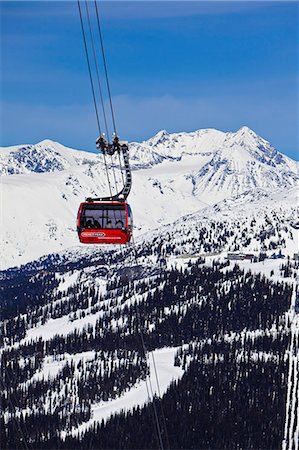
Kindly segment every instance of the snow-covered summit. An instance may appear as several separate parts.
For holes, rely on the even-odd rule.
[[[66,147],[57,142],[47,139],[35,144],[30,144],[0,148],[0,175],[9,175],[22,174],[34,172],[39,173],[60,171],[68,169],[73,166],[85,164],[94,164],[99,162],[97,155],[88,152],[76,150]]]
[[[259,177],[264,176],[264,172],[272,172],[266,174],[266,179],[279,178],[279,185],[286,187],[293,184],[298,172],[298,164],[278,151],[266,140],[259,136],[245,125],[235,132],[224,132],[214,129],[203,129],[192,132],[169,133],[165,130],[161,130],[153,137],[140,143],[134,142],[130,143],[130,158],[133,169],[149,168],[165,162],[186,160],[192,156],[197,158],[193,162],[201,178],[206,172],[214,182],[224,182],[219,180],[219,168],[222,175],[232,175],[236,178],[244,177],[244,171],[252,175],[245,181],[246,189],[259,185]],[[0,149],[0,174],[5,175],[21,174],[33,172],[41,173],[65,170],[83,164],[92,165],[103,162],[100,156],[90,152],[75,150],[48,139],[35,144],[31,144],[9,147]],[[245,185],[242,179],[241,186]]]
[[[130,155],[132,163],[135,167],[144,168],[158,164],[162,162],[166,159],[175,160],[180,160],[185,155],[208,154],[215,152],[222,142],[224,138],[225,133],[214,129],[201,129],[191,133],[183,132],[169,134],[166,130],[159,131],[156,135],[149,139],[140,143],[134,142],[130,144]]]
[[[214,129],[202,129],[192,132],[169,133],[165,130],[161,130],[154,136],[140,143],[134,142],[130,143],[130,159],[134,169],[149,168],[162,163],[166,160],[175,161],[185,159],[189,156],[198,156],[197,169],[206,165],[214,166],[225,165],[229,170],[247,169],[252,165],[258,165],[267,166],[288,173],[297,173],[297,163],[276,150],[268,141],[259,136],[252,130],[245,126],[234,132],[224,132]],[[0,174],[7,175],[35,172],[51,172],[65,170],[73,166],[85,164],[93,164],[101,162],[100,156],[90,152],[71,149],[48,139],[35,144],[29,144],[4,148],[0,148]]]
[[[187,179],[193,185],[193,194],[206,203],[211,204],[233,195],[238,195],[251,189],[260,188],[273,191],[290,187],[295,185],[298,178],[298,163],[279,152],[266,140],[247,127],[243,126],[238,131],[225,133],[214,129],[204,129],[189,133],[176,133],[170,134],[163,130],[147,141],[140,143],[131,143],[130,148],[130,155],[132,163],[135,168],[143,168],[156,167],[160,174],[168,175],[168,181],[177,182],[174,178],[175,168],[181,168],[176,173],[176,179],[184,174],[183,184]]]
[[[235,132],[224,132],[214,129],[203,129],[188,133],[185,132],[169,134],[166,130],[159,131],[154,137],[140,143],[132,143],[130,147],[131,151],[131,157],[133,164],[145,167],[149,165],[154,165],[159,163],[166,159],[181,159],[187,155],[201,155],[205,156],[209,155],[211,158],[224,159],[230,158],[241,163],[245,160],[248,161],[254,161],[270,165],[274,167],[280,164],[284,166],[287,170],[296,171],[296,163],[278,151],[266,140],[258,135],[248,127],[244,126]]]

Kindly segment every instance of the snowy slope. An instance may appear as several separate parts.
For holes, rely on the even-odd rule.
[[[149,376],[142,378],[140,374],[117,394],[100,399],[88,399],[90,414],[83,421],[69,420],[80,408],[78,391],[87,393],[96,372],[96,384],[105,369],[112,381],[116,371],[124,368],[128,361],[134,362],[129,353],[125,359],[117,354],[120,340],[115,340],[117,348],[111,353],[96,347],[105,330],[131,337],[128,308],[145,302],[152,305],[152,310],[142,309],[148,315],[145,334],[162,336],[164,329],[169,337],[179,329],[183,333],[187,330],[202,330],[202,326],[196,326],[183,321],[185,317],[195,318],[202,305],[204,311],[211,305],[211,318],[218,313],[212,296],[205,298],[201,291],[190,290],[190,299],[187,295],[188,287],[195,287],[201,271],[206,267],[224,261],[228,251],[250,251],[256,255],[263,250],[270,256],[273,251],[282,250],[283,254],[292,256],[298,246],[298,230],[293,226],[296,222],[298,190],[295,186],[272,193],[260,188],[253,189],[179,218],[173,223],[163,226],[142,236],[137,240],[136,249],[137,260],[131,258],[132,248],[128,247],[122,252],[113,251],[114,261],[109,267],[109,275],[100,275],[99,269],[102,263],[99,256],[101,248],[83,246],[61,251],[61,258],[65,257],[68,263],[74,260],[76,269],[72,265],[67,269],[58,263],[53,271],[45,265],[31,274],[29,282],[16,285],[25,298],[28,285],[39,282],[39,276],[45,277],[42,286],[42,296],[46,298],[46,303],[37,303],[35,312],[25,312],[18,317],[26,323],[21,339],[9,325],[4,330],[12,330],[15,340],[11,346],[23,356],[18,359],[23,367],[32,354],[22,350],[41,342],[43,348],[53,348],[42,356],[34,355],[40,362],[30,377],[30,371],[18,387],[32,387],[34,399],[32,406],[21,410],[29,416],[39,411],[48,414],[47,420],[57,411],[61,411],[61,418],[67,417],[67,421],[58,429],[61,437],[80,436],[84,431],[109,420],[113,414],[131,411],[148,403],[148,394],[145,380],[151,380],[153,394],[164,396],[173,381],[183,379],[194,356],[187,356],[187,367],[177,364],[177,340],[173,346],[154,347],[153,354],[148,354]],[[60,193],[60,183],[68,185],[66,196],[70,203],[80,195],[80,189],[91,188],[88,179],[93,179],[93,187],[98,188],[93,176],[97,167],[89,168],[83,166],[79,169],[66,170],[48,174],[29,174],[5,177],[12,185],[21,179],[36,180],[31,195],[38,190],[39,184],[46,176]],[[248,328],[215,334],[215,346],[220,338],[225,342],[243,342],[251,336],[253,342],[259,336],[277,336],[284,320],[282,316],[273,323],[269,322],[266,327],[252,328],[248,320]],[[259,262],[241,261],[240,265],[248,273],[261,273],[272,280],[295,285],[294,274],[282,277],[281,264],[287,261],[267,259]],[[190,261],[201,267],[188,286],[189,277],[184,279],[186,290],[176,298],[179,272],[173,277],[162,278],[175,267],[188,269],[191,274]],[[96,332],[100,332],[91,346],[81,348],[73,344],[72,351],[56,343],[64,338],[70,342],[82,336],[92,339]],[[230,290],[242,275],[238,274],[236,278],[222,279],[219,288],[223,290],[222,305]],[[159,307],[160,297],[153,304],[154,294],[159,295],[165,285],[171,290],[165,292],[165,298],[175,298]],[[135,171],[138,186],[150,184],[145,170]],[[184,338],[180,344],[184,349],[191,348],[195,342]],[[235,356],[236,365],[244,358],[244,350],[238,349]],[[37,380],[44,384],[44,394],[39,397],[36,387]],[[223,325],[229,323],[230,306],[226,316],[218,315],[218,320],[223,320]],[[20,282],[20,278],[13,279],[13,274],[7,273],[8,279],[12,285]],[[53,277],[58,283],[52,288],[48,288],[48,277]],[[233,263],[218,271],[224,274],[233,270]],[[212,369],[211,347],[205,359]],[[174,197],[184,204],[181,197],[183,190],[178,189]],[[265,358],[277,358],[277,354],[271,351],[264,354]],[[131,281],[127,281],[123,268],[130,269]],[[158,328],[167,320],[174,328]],[[88,266],[83,267],[79,265],[85,255]],[[250,349],[248,358],[254,358],[258,353]],[[200,262],[199,256],[209,253],[204,262]],[[46,206],[50,209],[52,204],[49,195]],[[53,202],[57,194],[52,186]],[[179,313],[180,322],[172,321]],[[205,339],[195,343],[203,346]],[[42,238],[37,244],[37,249],[43,243]],[[161,191],[154,186],[151,192]],[[152,206],[148,205],[149,210],[157,212]],[[117,278],[121,281],[120,285],[114,283]],[[106,253],[103,264],[109,260]],[[210,344],[214,344],[214,338],[209,338]],[[156,371],[159,382],[159,390],[156,381]],[[212,283],[207,290],[210,296]],[[141,266],[144,273],[137,272]],[[109,333],[110,346],[113,341]],[[26,274],[23,267],[19,272]],[[45,248],[50,244],[45,240]],[[217,285],[214,277],[211,282]],[[113,381],[116,390],[117,381]]]
[[[99,192],[105,192],[105,179],[103,175],[103,169],[101,165],[89,167],[83,165],[70,170],[45,174],[37,174],[15,175],[2,178],[2,190],[4,211],[9,211],[8,215],[3,216],[3,256],[2,261],[3,267],[20,264],[37,258],[44,254],[51,253],[79,244],[76,232],[76,216],[79,204],[89,195],[95,196]],[[157,227],[162,224],[172,222],[181,216],[205,206],[200,200],[193,196],[188,185],[183,189],[163,188],[163,194],[155,179],[136,172],[134,176],[134,184],[139,187],[133,191],[130,200],[133,209],[137,234]]]
[[[174,347],[172,348],[164,348],[153,351],[149,356],[149,374],[145,380],[140,381],[129,390],[119,397],[113,400],[105,401],[92,405],[92,416],[89,421],[73,428],[69,434],[76,436],[96,423],[106,422],[113,414],[130,411],[137,406],[142,406],[149,402],[146,384],[150,381],[152,388],[152,393],[157,396],[163,396],[172,382],[181,378],[184,372],[181,367],[174,367],[174,359],[178,348]],[[62,432],[63,438],[68,433]],[[159,386],[156,383],[158,378]],[[155,367],[153,361],[153,357],[155,362]]]
[[[166,258],[168,267],[182,263],[184,267],[191,258],[205,257],[212,262],[215,259],[225,260],[228,252],[248,252],[258,257],[260,253],[265,253],[269,258],[274,253],[281,251],[283,255],[288,256],[292,259],[299,247],[299,212],[298,203],[299,189],[296,187],[272,194],[262,190],[249,191],[241,195],[227,199],[212,206],[208,206],[194,213],[183,216],[170,225],[165,225],[138,236],[135,241],[136,250],[142,254],[146,250],[147,256],[140,259],[141,264],[153,267],[157,267],[157,258]],[[105,252],[105,259],[108,255],[107,251],[116,258],[122,254],[118,247],[110,246],[85,246],[76,244],[51,255],[44,256],[28,266],[27,270],[53,270],[57,267],[71,266],[76,268],[79,260],[84,260],[97,267]],[[281,264],[281,260],[268,260],[266,266],[254,263],[253,267],[268,276],[272,268],[278,269]],[[58,324],[57,330],[68,332],[70,325],[63,322]],[[70,278],[75,282],[79,272],[75,271]],[[48,335],[47,324],[45,329],[41,329],[43,337]],[[129,250],[128,255],[128,265],[130,265],[132,256]],[[238,261],[242,265],[248,262]],[[90,275],[89,270],[85,276]]]
[[[275,193],[270,193],[261,189],[252,190],[238,196],[232,197],[200,211],[178,219],[175,223],[146,234],[142,239],[146,242],[161,242],[161,252],[171,244],[171,253],[181,255],[203,254],[213,252],[226,255],[228,251],[249,252],[257,255],[261,252],[266,252],[269,256],[274,252],[281,250],[284,255],[292,257],[294,253],[298,251],[299,243],[299,228],[295,225],[299,222],[298,186]]]
[[[235,133],[225,133],[212,129],[186,133],[168,134],[165,130],[141,144],[130,143],[130,156],[133,167],[133,189],[129,199],[134,211],[135,231],[137,235],[173,222],[181,217],[234,196],[233,202],[237,202],[244,192],[261,190],[266,193],[280,191],[295,186],[298,164],[277,151],[266,141],[244,126]],[[78,244],[76,233],[76,215],[79,203],[87,196],[108,194],[107,183],[102,156],[70,149],[48,140],[38,144],[5,148],[0,150],[1,189],[4,207],[2,217],[2,262],[3,268],[33,260],[45,254],[65,249]],[[121,179],[116,158],[114,162],[116,179],[120,187]]]
[[[152,250],[159,238],[162,243],[169,241],[169,235],[175,251],[187,250],[184,240],[190,237],[196,249],[200,228],[212,232],[211,241],[217,238],[216,222],[224,224],[224,230],[231,232],[230,243],[236,235],[238,241],[245,227],[251,226],[254,234],[271,218],[273,226],[281,225],[279,232],[287,236],[293,217],[293,203],[296,193],[296,189],[273,195],[260,191],[255,202],[253,193],[249,192],[240,199],[229,199],[203,211],[178,220],[175,224],[163,227],[153,235],[149,233],[145,240],[139,244],[141,251],[135,264],[144,266],[148,271],[146,277],[137,278],[129,287],[125,281],[123,286],[128,292],[111,285],[109,295],[107,285],[116,275],[115,267],[110,267],[113,277],[99,277],[97,271],[99,261],[93,262],[92,258],[88,259],[90,265],[83,269],[64,271],[63,267],[56,266],[61,273],[52,272],[53,276],[59,280],[59,284],[48,297],[48,304],[40,306],[32,323],[30,322],[35,314],[25,313],[21,317],[28,323],[24,338],[15,342],[14,348],[37,342],[41,339],[44,344],[75,332],[77,337],[91,330],[102,330],[108,326],[115,331],[126,330],[128,308],[136,302],[140,303],[147,298],[149,292],[162,292],[165,281],[151,276],[150,263],[157,267],[159,262],[145,252],[149,246]],[[109,371],[113,365],[114,369],[124,365],[126,360],[108,352],[96,352],[96,347],[83,351],[74,346],[70,354],[62,345],[59,354],[46,354],[37,368],[20,386],[35,386],[36,381],[44,381],[50,387],[45,390],[44,400],[40,402],[37,393],[32,407],[22,410],[29,415],[45,404],[45,413],[53,414],[55,410],[69,404],[68,417],[77,409],[78,387],[82,382],[85,390],[89,385],[88,378],[96,370],[98,374],[105,367]],[[90,401],[91,414],[83,422],[69,421],[59,430],[63,439],[68,435],[78,436],[86,429],[109,419],[113,414],[131,410],[137,406],[141,407],[149,401],[144,379],[137,378],[134,383],[130,383],[119,395],[99,401]],[[176,347],[155,349],[153,353],[148,355],[149,365],[149,375],[146,380],[152,379],[153,393],[164,395],[172,381],[181,379],[187,368],[175,364]],[[148,332],[153,332],[158,325],[179,312],[181,320],[191,310],[191,317],[196,316],[193,308],[197,303],[199,308],[204,302],[202,293],[198,296],[192,294],[188,302],[184,303],[184,296],[175,297],[177,277],[172,282],[174,301],[162,307],[163,314],[151,317],[147,324]],[[270,322],[267,329],[242,329],[241,331],[215,335],[216,340],[243,342],[245,335],[262,336],[276,335],[279,329],[275,327],[276,321],[272,327]],[[266,260],[263,264],[247,262],[246,270],[264,272],[264,265],[273,272],[278,281],[282,281],[280,270],[281,261]],[[179,261],[171,258],[169,267],[160,267],[161,275],[165,273]],[[228,292],[232,281],[222,280],[221,285]],[[72,258],[77,261],[77,268],[82,254],[73,252]],[[71,364],[74,371],[65,380],[65,374]],[[105,316],[106,320],[103,328],[96,322]],[[193,343],[184,341],[184,349],[192,347]],[[284,281],[295,285],[295,279],[284,278]],[[86,302],[81,305],[81,300],[83,292],[86,296]],[[245,357],[242,351],[236,353],[236,358]],[[144,291],[137,289],[138,283],[144,284]],[[155,370],[161,387],[157,390]],[[159,308],[159,301],[153,304],[153,311]],[[269,352],[266,356],[276,358],[275,353]],[[156,361],[156,370],[153,366],[153,354]],[[26,358],[20,358],[20,364],[24,364]],[[212,359],[207,359],[205,364],[212,364]],[[90,286],[95,289],[91,298]],[[76,295],[72,295],[70,288],[75,289]],[[185,329],[186,323],[182,323],[181,332]],[[187,366],[193,357],[187,357]],[[46,276],[51,272],[39,271]],[[252,224],[253,218],[259,223]],[[209,265],[208,257],[205,265]],[[187,259],[184,267],[188,267]],[[120,265],[128,265],[122,261]],[[55,381],[56,387],[51,385]],[[165,249],[161,248],[159,254]],[[256,356],[251,352],[251,357]]]

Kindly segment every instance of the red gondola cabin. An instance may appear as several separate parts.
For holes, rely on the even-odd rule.
[[[125,202],[119,202],[115,201],[111,202],[98,202],[87,202],[81,203],[78,211],[77,228],[80,242],[86,244],[125,244],[129,242],[131,238],[133,225],[131,207]]]

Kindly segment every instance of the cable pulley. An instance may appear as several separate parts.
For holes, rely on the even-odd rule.
[[[121,191],[116,194],[109,197],[87,198],[87,201],[118,201],[122,202],[126,200],[131,190],[132,184],[132,176],[130,168],[128,150],[128,143],[125,141],[120,141],[116,135],[111,144],[107,142],[106,137],[102,135],[97,139],[96,144],[97,148],[101,150],[104,155],[107,154],[112,157],[116,152],[119,156],[122,155],[124,163],[125,177],[125,182],[123,187]]]

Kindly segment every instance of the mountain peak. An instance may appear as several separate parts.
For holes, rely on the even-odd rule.
[[[227,138],[232,147],[236,145],[243,148],[249,149],[252,151],[255,149],[265,149],[270,150],[269,149],[273,150],[269,142],[264,139],[253,131],[253,130],[246,126],[242,126],[240,129],[235,132],[227,133]]]
[[[90,153],[73,149],[66,147],[59,143],[49,139],[45,139],[35,144],[29,144],[4,148],[2,150],[0,154],[0,175],[13,175],[30,173],[34,172],[37,173],[61,171],[83,164],[91,164],[97,161],[97,155]]]
[[[50,139],[45,139],[41,141],[34,145],[37,145],[35,146],[47,147],[60,146],[62,145],[56,141],[54,141]]]
[[[169,140],[170,135],[166,130],[162,130],[157,133],[147,141],[151,144],[149,145],[154,145],[163,144],[168,138]]]
[[[248,133],[253,134],[251,133],[256,134],[253,131],[253,130],[246,126],[242,126],[237,132],[238,133]]]
[[[169,136],[169,133],[165,130],[161,130],[153,137],[160,137]]]
[[[244,137],[249,137],[257,139],[263,139],[258,135],[253,131],[253,130],[246,126],[242,126],[240,129],[233,133],[232,134],[236,137],[241,137],[246,138]]]

